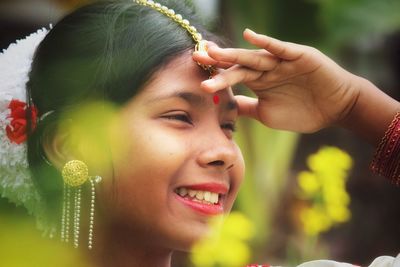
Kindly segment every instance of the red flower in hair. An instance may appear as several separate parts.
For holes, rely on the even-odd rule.
[[[9,118],[11,118],[10,124],[6,126],[6,133],[8,138],[13,142],[17,144],[23,143],[27,138],[27,118],[28,112],[30,113],[31,125],[32,130],[35,129],[37,121],[37,112],[38,114],[37,108],[33,106],[28,110],[27,104],[19,100],[13,99],[10,103],[8,107],[11,111]]]

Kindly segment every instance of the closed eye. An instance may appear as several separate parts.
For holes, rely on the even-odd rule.
[[[180,121],[187,123],[191,125],[193,125],[193,123],[191,117],[187,114],[180,113],[178,114],[168,114],[161,117],[169,120],[173,120]]]

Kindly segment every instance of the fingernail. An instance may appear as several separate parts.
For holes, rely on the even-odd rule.
[[[201,56],[207,55],[207,52],[203,51],[194,51],[192,54],[192,56],[198,56],[203,57]]]
[[[202,84],[208,87],[211,87],[216,84],[216,83],[215,79],[211,78],[211,79],[206,80],[202,82]]]
[[[214,47],[218,47],[218,45],[212,42],[207,42],[207,48]]]
[[[247,32],[252,34],[256,34],[257,33],[248,28],[246,28],[245,31],[247,31]]]

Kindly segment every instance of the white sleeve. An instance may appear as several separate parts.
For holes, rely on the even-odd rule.
[[[369,267],[400,267],[400,254],[395,258],[388,256],[382,256],[377,258],[373,261]]]
[[[297,266],[298,267],[353,267],[357,265],[355,265],[347,263],[343,263],[329,260],[314,260],[316,261],[311,261],[303,263]],[[381,256],[375,259],[369,266],[370,267],[400,267],[400,253],[396,258],[389,256]]]

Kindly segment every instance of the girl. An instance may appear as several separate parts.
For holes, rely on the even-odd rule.
[[[27,118],[27,150],[29,166],[34,186],[25,194],[37,196],[39,221],[51,234],[76,247],[89,248],[93,266],[170,266],[172,251],[188,251],[195,241],[207,233],[209,218],[229,212],[236,197],[244,169],[242,155],[232,138],[238,110],[230,88],[212,95],[199,90],[200,83],[211,75],[206,66],[200,67],[191,57],[196,44],[201,46],[202,35],[209,39],[214,37],[198,26],[190,8],[180,1],[164,1],[160,4],[149,1],[120,0],[116,1],[102,1],[79,9],[58,22],[47,34],[36,50],[29,73],[26,107],[22,99],[12,99],[8,106],[9,118],[6,142],[13,146],[23,146],[25,141],[19,134],[15,106],[21,107]]]
[[[27,141],[29,169],[33,183],[17,201],[32,207],[39,220],[52,234],[77,247],[88,248],[88,257],[92,266],[170,266],[172,251],[188,251],[194,243],[209,232],[207,221],[214,216],[229,213],[243,178],[244,167],[242,155],[232,138],[238,113],[252,116],[263,121],[269,121],[262,105],[257,106],[247,98],[233,96],[230,85],[242,81],[256,81],[266,71],[277,68],[282,62],[280,55],[272,51],[262,57],[267,59],[257,77],[248,75],[252,68],[243,61],[230,60],[228,52],[238,53],[237,50],[220,50],[215,46],[206,54],[200,33],[209,40],[216,39],[196,24],[192,12],[180,1],[166,0],[161,2],[120,0],[101,2],[84,7],[67,16],[51,29],[36,50],[30,70],[26,99],[10,99],[6,109],[8,113],[2,141],[14,152]],[[392,257],[376,260],[375,265],[385,266],[394,262]],[[320,261],[305,264],[311,266],[329,266],[336,263]],[[215,67],[230,68],[202,84],[215,73]],[[291,129],[307,131],[326,125],[321,122],[306,129]],[[250,39],[264,38],[249,33]],[[194,55],[196,62],[191,58],[194,50],[201,51]],[[5,165],[10,169],[16,169],[12,164]],[[265,103],[260,95],[260,104]],[[2,158],[11,158],[9,153]]]

